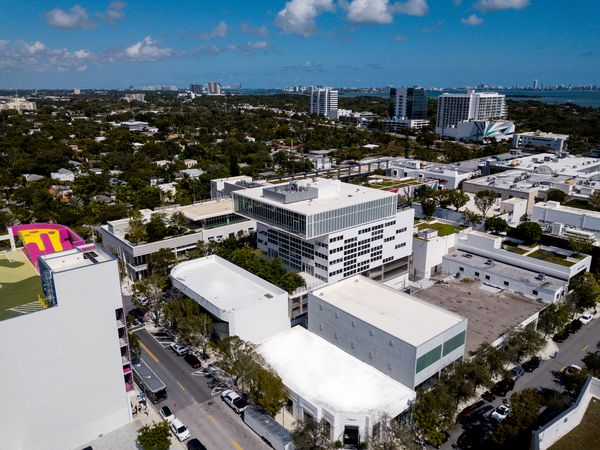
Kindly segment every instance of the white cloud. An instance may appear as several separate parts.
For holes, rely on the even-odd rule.
[[[529,5],[530,0],[479,0],[475,3],[475,7],[483,11],[496,11],[509,9],[513,9],[518,10],[523,9]]]
[[[400,2],[392,3],[388,0],[340,0],[339,3],[341,7],[347,11],[347,18],[350,22],[361,23],[389,23],[393,21],[393,14],[401,14],[417,16],[423,16],[427,14],[429,10],[427,0],[409,0]]]
[[[0,46],[0,71],[28,71],[28,70],[41,72],[52,71],[85,70],[87,62],[92,60],[96,57],[92,52],[85,50],[70,51],[64,48],[53,49],[48,47],[41,41],[16,41],[10,42],[6,41],[6,44]]]
[[[408,1],[398,2],[390,6],[391,13],[396,13],[415,16],[424,16],[428,14],[429,8],[427,0],[406,0]]]
[[[68,11],[58,8],[51,9],[45,13],[46,19],[51,26],[64,29],[73,29],[80,28],[87,29],[94,28],[97,24],[90,20],[87,11],[83,8],[76,4]]]
[[[2,48],[8,45],[11,42],[8,40],[0,39],[0,48]]]
[[[170,48],[161,48],[149,35],[142,40],[126,48],[122,55],[127,59],[138,61],[153,61],[174,56],[174,51]]]
[[[228,24],[224,21],[222,21],[214,27],[211,31],[202,33],[196,37],[203,40],[221,39],[226,38],[229,30]]]
[[[466,18],[461,18],[461,23],[465,25],[475,26],[480,25],[484,22],[484,20],[476,15],[477,14],[472,14]]]
[[[29,43],[25,43],[24,42],[23,47],[26,52],[30,54],[35,54],[40,52],[46,49],[46,45],[40,41],[34,41],[36,42]]]
[[[97,16],[103,20],[114,26],[117,21],[122,19],[125,17],[124,10],[127,5],[125,2],[119,1],[112,1],[108,6],[104,13],[96,13]]]
[[[398,34],[393,36],[392,35],[392,40],[398,42],[402,42],[408,40],[408,36],[406,35],[402,35]]]
[[[270,34],[268,29],[266,25],[258,26],[254,26],[248,22],[242,22],[240,25],[240,31],[243,33],[249,34],[262,37],[268,37]]]
[[[453,0],[454,5],[456,6],[460,6],[462,4],[462,0]]]
[[[317,31],[317,27],[315,21],[318,16],[325,12],[331,12],[336,10],[332,0],[291,0],[286,3],[284,8],[279,12],[275,21],[276,25],[285,33],[290,34],[297,34],[303,36],[308,36]]]
[[[348,3],[347,1],[341,1],[340,4],[347,12],[347,18],[350,22],[361,23],[389,23],[393,21],[393,17],[390,11],[389,0],[353,0]]]

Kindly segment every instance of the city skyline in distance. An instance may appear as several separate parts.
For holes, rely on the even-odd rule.
[[[338,86],[467,86],[481,83],[531,86],[535,78],[546,84],[597,85],[600,77],[598,22],[600,11],[592,1],[577,2],[577,8],[559,0],[408,0],[393,2],[386,0],[269,0],[258,5],[236,0],[216,4],[205,2],[149,2],[89,1],[81,5],[66,1],[25,5],[13,1],[0,15],[0,89],[29,88],[125,88],[131,85],[186,85],[214,80],[224,83],[239,82],[247,88],[279,88],[291,85],[316,84]]]

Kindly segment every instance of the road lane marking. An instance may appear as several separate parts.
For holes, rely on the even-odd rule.
[[[220,425],[212,415],[207,415],[207,416],[212,423],[217,427],[220,427]]]
[[[589,345],[586,344],[583,348],[582,351],[586,352],[589,348]]]
[[[157,363],[160,363],[159,359],[141,342],[140,341],[140,345],[143,350]]]
[[[243,448],[234,440],[232,440],[230,441],[232,446],[237,450],[243,450]]]
[[[181,389],[185,391],[185,389],[183,385],[178,381],[176,379],[176,382]]]

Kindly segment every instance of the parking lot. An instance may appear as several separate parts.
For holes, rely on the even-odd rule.
[[[489,407],[486,411],[477,415],[470,420],[466,421],[466,426],[459,423],[449,430],[449,439],[440,448],[449,450],[455,448],[471,448],[467,445],[459,446],[457,442],[462,433],[470,428],[475,428],[474,437],[483,430],[487,434],[493,430],[493,423],[488,417],[492,410],[508,400],[513,392],[528,389],[538,389],[548,391],[565,392],[561,382],[561,373],[569,366],[574,364],[584,368],[582,360],[588,352],[593,352],[597,350],[600,339],[600,318],[597,317],[588,324],[582,326],[580,330],[569,336],[563,343],[557,343],[559,350],[554,358],[545,359],[541,361],[539,367],[530,373],[525,373],[517,379],[513,390],[507,393],[505,397],[495,397],[492,402],[484,401],[482,407]],[[474,403],[481,399],[472,399]],[[550,420],[551,416],[546,418]]]

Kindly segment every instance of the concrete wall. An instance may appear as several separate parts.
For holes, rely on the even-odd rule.
[[[56,274],[54,278],[58,302],[57,306],[48,309],[0,322],[0,359],[2,363],[0,382],[2,386],[0,417],[0,449],[15,450],[50,450],[74,448],[131,422],[128,398],[125,389],[115,311],[122,307],[117,262],[114,260]]]
[[[542,224],[551,224],[555,222],[559,223],[582,230],[587,231],[600,232],[600,215],[596,212],[579,209],[561,209],[559,203],[555,202],[547,202],[545,203],[539,203],[535,204],[532,210],[532,215],[531,220]]]
[[[530,214],[536,198],[539,193],[537,189],[535,189],[530,192],[525,192],[515,189],[503,188],[495,186],[491,186],[475,183],[470,180],[463,183],[463,190],[468,193],[476,194],[481,191],[490,190],[500,195],[500,200],[507,200],[511,198],[519,198],[527,201],[527,214]]]
[[[600,380],[589,376],[576,402],[562,414],[546,425],[533,433],[531,447],[534,450],[546,450],[581,423],[590,402],[593,397],[600,398]]]
[[[437,273],[441,272],[442,258],[456,248],[457,238],[457,233],[441,237],[439,236],[426,240],[415,237],[413,237],[413,255],[411,271],[411,276],[414,280],[418,280],[431,277]]]

